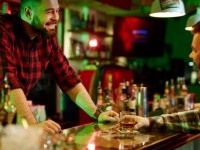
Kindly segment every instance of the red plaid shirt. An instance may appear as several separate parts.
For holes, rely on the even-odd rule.
[[[29,37],[26,33],[22,25],[22,20],[18,16],[12,15],[1,15],[0,18],[0,83],[2,83],[4,74],[8,72],[8,75],[12,90],[13,89],[18,88],[22,88],[25,94],[28,95],[29,92],[41,77],[45,70],[49,71],[63,92],[67,91],[67,90],[75,85],[81,81],[77,76],[75,72],[70,65],[68,61],[64,55],[55,38],[46,38],[40,35],[32,40]]]

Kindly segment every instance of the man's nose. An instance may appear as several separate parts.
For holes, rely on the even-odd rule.
[[[189,58],[193,58],[193,53],[192,51],[189,55]]]
[[[59,12],[55,11],[54,11],[53,15],[53,19],[58,21],[59,19]]]

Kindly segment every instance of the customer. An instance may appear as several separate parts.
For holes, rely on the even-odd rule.
[[[127,116],[124,118],[122,119],[129,118],[134,120],[138,123],[135,126],[136,131],[142,127],[145,127],[153,129],[161,129],[165,128],[175,130],[175,131],[180,130],[188,132],[200,132],[200,111],[199,109],[195,109],[195,110],[188,111],[175,113],[171,114],[164,114],[160,116],[145,118],[138,116]],[[192,31],[193,36],[192,45],[192,51],[189,56],[189,57],[193,59],[194,62],[198,68],[200,70],[200,22],[198,22],[194,27]],[[200,71],[198,73],[198,77],[200,80]]]
[[[0,81],[2,84],[5,73],[7,73],[11,86],[11,91],[18,113],[27,120],[28,124],[42,127],[46,133],[57,133],[61,131],[60,125],[52,120],[47,120],[43,122],[39,123],[36,120],[27,103],[27,99],[26,97],[45,71],[46,69],[50,73],[64,93],[65,93],[81,108],[90,116],[100,122],[109,121],[113,122],[118,121],[118,115],[115,111],[100,112],[96,107],[91,98],[72,68],[63,53],[56,40],[56,34],[59,17],[59,7],[58,0],[21,0],[20,11],[18,15],[1,15],[0,18]]]

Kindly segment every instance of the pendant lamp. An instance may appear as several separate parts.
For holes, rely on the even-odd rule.
[[[183,16],[185,15],[185,11],[184,2],[183,4],[182,0],[154,0],[153,4],[152,2],[151,10],[149,15],[152,17],[165,18],[178,17]]]
[[[193,15],[188,18],[186,25],[185,30],[190,31],[191,31],[193,27],[191,27],[200,21],[200,7],[197,7],[196,12],[197,13]]]

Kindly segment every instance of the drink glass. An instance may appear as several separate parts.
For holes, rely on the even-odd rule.
[[[120,131],[123,133],[128,133],[136,131],[134,129],[134,127],[137,122],[136,122],[132,119],[129,118],[128,115],[133,115],[134,114],[129,111],[121,111],[120,114]],[[124,116],[126,116],[127,114],[127,117]]]

